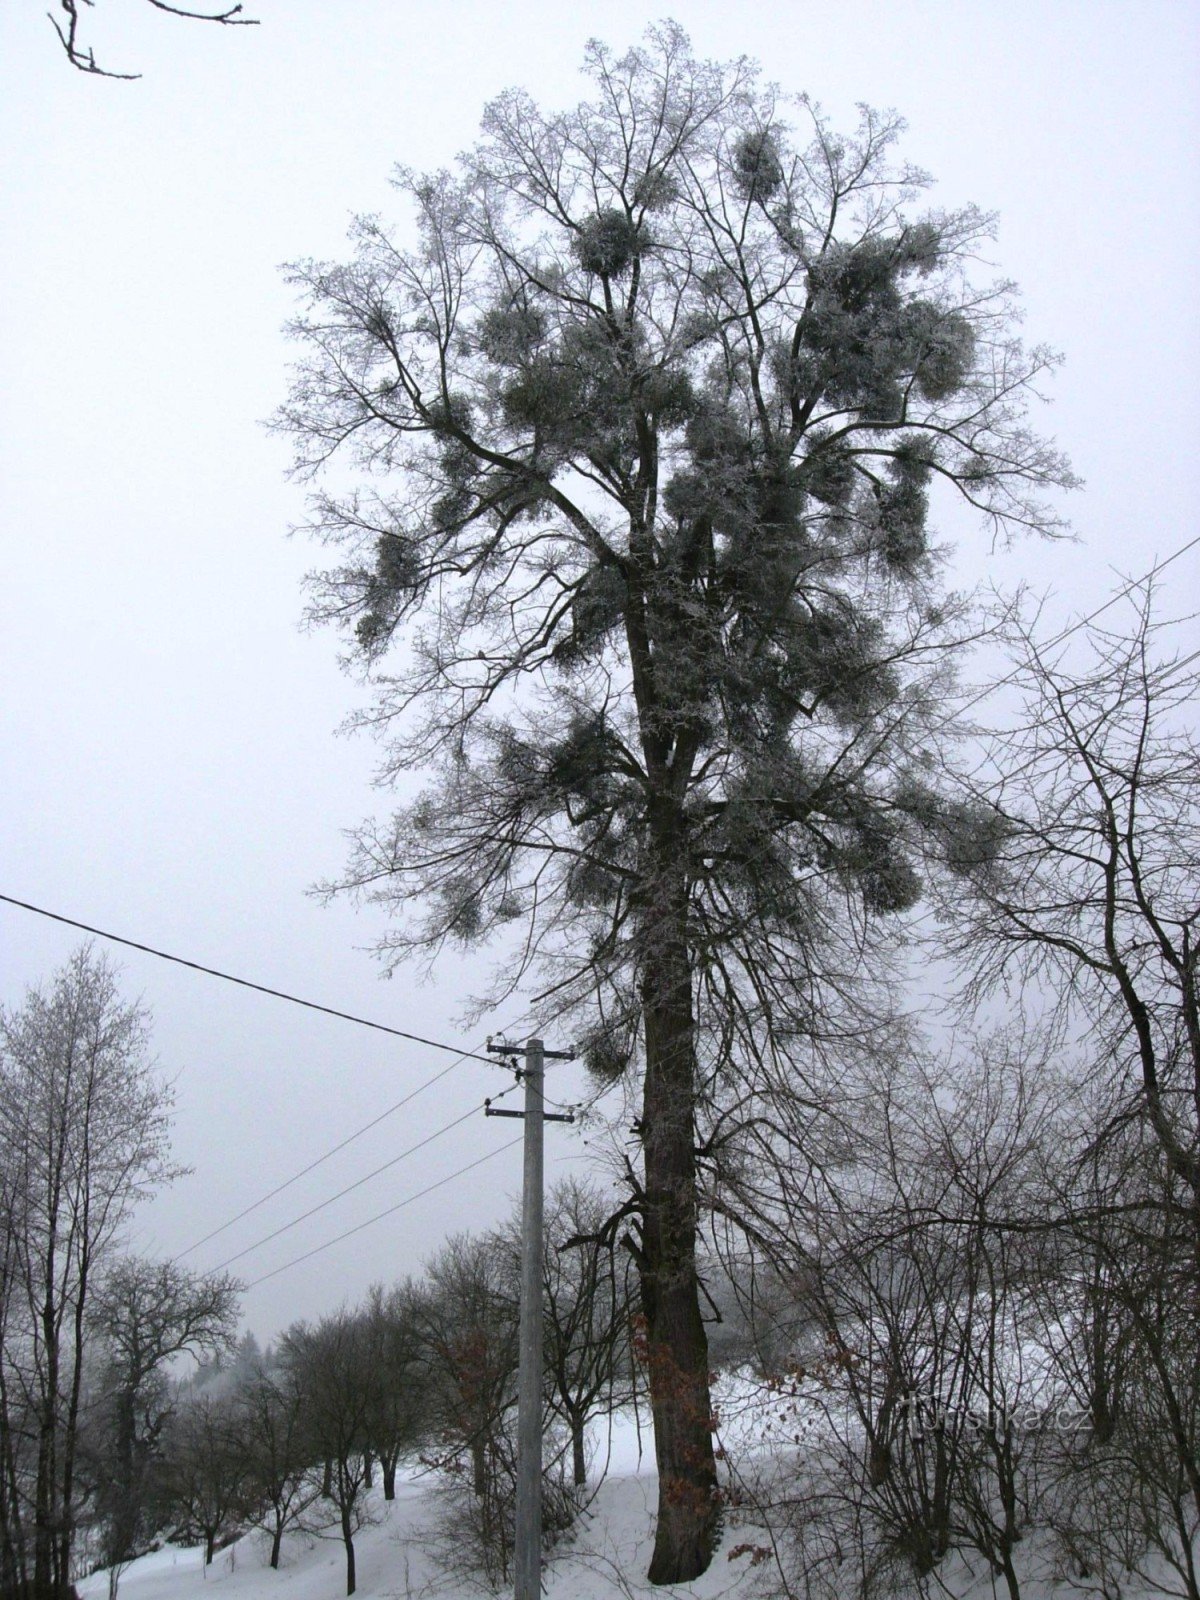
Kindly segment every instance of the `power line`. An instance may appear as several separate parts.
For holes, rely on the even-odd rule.
[[[178,1262],[257,1210],[346,1148],[445,1077],[464,1061],[488,1059],[491,1066],[497,1063],[475,1053],[465,1052],[444,1068],[317,1157],[304,1167],[182,1251],[175,1257]],[[504,1035],[533,1013],[526,1011],[500,1031]],[[510,1089],[492,1098],[497,1099],[508,1093]]]
[[[516,1137],[414,1194],[380,1212],[333,1238],[253,1280],[246,1287],[248,1291],[334,1246],[443,1187],[522,1142],[523,1134]]]
[[[1138,578],[1129,580],[1098,608],[1064,629],[1038,648],[1043,653],[1054,648],[1137,588],[1151,580],[1200,542],[1199,534]],[[935,732],[978,703],[995,689],[1017,678],[1028,670],[1026,663],[1019,663],[1009,673],[980,691],[962,706],[935,725]],[[1156,688],[1168,688],[1200,655],[1197,649],[1179,661],[1168,664],[1159,671]],[[1006,782],[1022,775],[1038,760],[1036,755],[1015,771],[1006,768],[1004,775]],[[972,773],[963,778],[951,772],[960,781],[971,781],[986,765],[990,753],[985,753]],[[991,738],[1008,737],[1002,731],[991,730]]]
[[[174,954],[0,892],[0,901],[94,936],[265,995],[426,1047],[454,1053],[456,1060],[302,1169],[181,1253],[187,1255],[255,1211],[385,1119],[467,1060],[476,1060],[493,1067],[497,1064],[489,1057],[310,1000]],[[349,1237],[509,1149],[519,1138],[494,1150],[455,1173],[251,1283],[251,1288]],[[237,1260],[328,1205],[448,1131],[479,1109],[474,1107],[471,1111],[353,1184],[229,1260]]]
[[[429,1145],[482,1110],[484,1106],[472,1106],[465,1112],[340,1190],[276,1228],[272,1232],[223,1261],[210,1271],[214,1273],[221,1271],[297,1226],[378,1176]],[[516,1087],[515,1083],[501,1093],[491,1097],[492,1102],[502,1098]]]
[[[188,1256],[211,1239],[217,1237],[238,1222],[250,1215],[252,1211],[257,1211],[270,1200],[274,1200],[275,1195],[283,1194],[283,1190],[288,1189],[301,1179],[316,1170],[341,1150],[346,1149],[347,1144],[354,1144],[355,1139],[360,1139],[365,1134],[401,1107],[406,1105],[415,1094],[420,1094],[421,1090],[413,1090],[413,1094],[406,1094],[405,1099],[395,1102],[395,1106],[390,1106],[383,1112],[353,1133],[349,1134],[349,1138],[342,1139],[341,1144],[334,1144],[333,1148],[318,1156],[316,1161],[310,1163],[292,1176],[276,1186],[267,1194],[238,1213],[226,1222],[222,1222],[221,1227],[214,1227],[213,1232],[197,1240],[194,1245],[187,1246],[187,1250],[181,1250],[177,1259],[182,1259],[182,1256]],[[382,1166],[378,1166],[361,1178],[356,1179],[344,1189],[339,1189],[337,1194],[331,1195],[319,1205],[312,1206],[312,1210],[304,1212],[277,1228],[273,1234],[268,1234],[255,1245],[246,1245],[245,1250],[239,1250],[236,1254],[212,1269],[215,1272],[221,1272],[234,1261],[238,1261],[249,1254],[254,1250],[258,1250],[259,1245],[267,1245],[271,1240],[286,1232],[297,1224],[324,1210],[326,1205],[333,1205],[334,1200],[341,1200],[342,1195],[352,1194],[352,1190],[359,1189],[372,1178],[376,1178],[388,1168],[396,1165],[409,1155],[425,1146],[457,1126],[459,1122],[466,1122],[467,1118],[475,1112],[473,1107],[455,1122],[448,1123],[444,1128],[438,1128],[437,1133],[430,1133],[429,1138],[425,1139],[392,1158]],[[459,1062],[451,1061],[450,1065],[437,1074],[437,1077],[431,1078],[421,1085],[422,1090],[429,1088],[430,1083],[437,1083],[438,1078],[442,1078],[457,1066]]]
[[[212,1273],[220,1272],[305,1221],[433,1142],[475,1114],[477,1108],[472,1106],[469,1110],[405,1150],[325,1199],[281,1225],[265,1236],[230,1256],[211,1269]]]
[[[1137,588],[1159,575],[1175,562],[1200,544],[1200,533],[1186,542],[1139,577],[1128,580],[1103,603],[1085,616],[1070,624],[1040,647],[1043,651],[1052,649],[1085,627]],[[932,732],[947,726],[997,689],[1019,677],[1025,668],[1019,664],[1002,677],[986,686],[935,724]],[[1180,672],[1199,656],[1200,652],[1196,652],[1167,669],[1170,676]],[[759,860],[772,848],[770,842],[747,858],[748,863]],[[811,877],[833,876],[837,869],[833,867],[815,868]],[[743,928],[748,919],[742,919]]]
[[[1200,543],[1199,533],[1139,577],[1128,581],[1095,610],[1066,627],[1040,647],[1043,651],[1052,649],[1093,621],[1134,590],[1155,577]],[[989,684],[963,705],[947,716],[938,726],[944,726],[978,703],[988,695],[1020,675],[1025,668],[1018,666],[993,683]]]
[[[256,1211],[377,1126],[426,1090],[444,1078],[469,1057],[464,1054],[397,1101],[241,1211],[180,1252],[176,1259],[180,1259],[192,1253]]]
[[[1199,534],[1140,577],[1128,582],[1100,607],[1064,630],[1040,648],[1044,650],[1051,649],[1075,632],[1085,626],[1127,594],[1159,573],[1181,556],[1200,543]],[[1166,666],[1159,681],[1160,687],[1168,687],[1193,663],[1200,659],[1200,648],[1182,659]],[[930,906],[905,922],[906,931],[926,921],[935,914],[936,907]],[[1006,769],[1004,776],[1006,780],[1023,775],[1036,762],[1036,756],[1014,772]],[[1020,665],[984,693],[1012,679],[1026,669]],[[968,703],[968,708],[982,698],[982,694]]]
[[[1193,652],[1183,659],[1170,665],[1161,681],[1161,687],[1170,687],[1174,679],[1183,673],[1184,669],[1200,658],[1200,649]]]
[[[950,778],[966,787],[974,784],[979,774],[984,773],[990,762],[995,771],[994,783],[998,777],[1006,787],[1023,777],[1044,759],[1044,752],[1037,749],[1018,767],[1005,766],[1000,770],[995,753],[995,744],[1014,736],[1009,732],[991,730],[988,736],[993,742],[982,754],[974,769],[964,774],[950,771]],[[1152,687],[1155,694],[1171,687],[1200,656],[1199,648],[1182,659],[1159,670],[1154,678]]]
[[[109,941],[280,1000],[434,1049],[455,1054],[459,1060],[473,1059],[494,1065],[487,1057],[470,1052],[463,1052],[460,1046],[428,1038],[282,991],[176,955],[77,920],[0,892],[0,901]]]

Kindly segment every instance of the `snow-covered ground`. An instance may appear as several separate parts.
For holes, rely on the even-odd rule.
[[[656,1486],[652,1440],[644,1425],[640,1433],[632,1416],[622,1415],[592,1441],[594,1468],[608,1470],[570,1543],[550,1556],[544,1574],[544,1600],[645,1600],[666,1595],[697,1600],[760,1600],[783,1593],[770,1561],[753,1568],[747,1557],[733,1554],[739,1545],[762,1543],[763,1536],[743,1514],[732,1514],[713,1564],[701,1580],[664,1589],[651,1587],[644,1579],[651,1552]],[[344,1547],[333,1532],[328,1538],[288,1536],[278,1572],[268,1566],[268,1544],[261,1534],[250,1534],[219,1552],[206,1572],[202,1549],[168,1546],[130,1565],[120,1574],[119,1600],[339,1600],[345,1593]],[[371,1504],[372,1522],[355,1537],[358,1600],[477,1600],[485,1588],[447,1572],[444,1539],[437,1536],[444,1505],[430,1477],[415,1469],[397,1483],[397,1500],[387,1506],[377,1490]],[[1019,1564],[1022,1600],[1078,1600],[1097,1591],[1052,1579],[1053,1561],[1045,1545],[1035,1537],[1022,1546]],[[943,1564],[934,1587],[943,1600],[999,1600],[1007,1591],[977,1560],[971,1565],[955,1557]],[[743,1450],[765,1421],[753,1405],[742,1403],[735,1429]],[[82,1600],[108,1600],[108,1574],[98,1573],[78,1582]],[[1168,1589],[1131,1580],[1122,1587],[1122,1600],[1160,1600]]]
[[[656,1483],[652,1440],[643,1420],[641,1436],[632,1416],[620,1416],[592,1440],[594,1467],[609,1468],[570,1547],[549,1558],[545,1574],[546,1600],[612,1600],[616,1596],[663,1595],[644,1581],[651,1552]],[[202,1548],[168,1546],[128,1566],[119,1577],[119,1600],[296,1600],[338,1600],[345,1594],[345,1556],[334,1530],[327,1539],[291,1535],[285,1541],[280,1569],[273,1573],[268,1564],[269,1543],[259,1534],[250,1534],[219,1552],[205,1573]],[[358,1600],[457,1600],[479,1596],[481,1588],[448,1576],[436,1529],[442,1507],[430,1479],[417,1471],[398,1481],[396,1501],[387,1506],[377,1490],[370,1504],[374,1521],[355,1537]],[[730,1562],[723,1550],[702,1579],[669,1592],[699,1600],[748,1600],[757,1589],[746,1585],[743,1561]],[[108,1575],[99,1572],[77,1583],[82,1600],[108,1600]],[[726,1549],[738,1542],[735,1529],[725,1539]]]
[[[132,1564],[120,1575],[119,1600],[325,1600],[338,1600],[345,1592],[345,1557],[340,1541],[290,1538],[285,1544],[280,1571],[272,1572],[267,1563],[268,1548],[261,1536],[251,1535],[220,1551],[205,1574],[202,1548],[167,1547]],[[572,1549],[550,1560],[545,1575],[546,1600],[611,1600],[617,1596],[662,1595],[643,1580],[651,1551],[654,1480],[650,1474],[610,1477],[598,1492],[590,1520]],[[363,1529],[355,1539],[358,1600],[456,1600],[477,1599],[483,1589],[448,1575],[431,1537],[437,1511],[425,1486],[411,1484],[397,1488],[397,1500],[389,1507],[377,1502],[378,1524]],[[670,1591],[704,1600],[749,1596],[742,1561],[731,1563],[721,1554],[701,1581]],[[107,1575],[99,1572],[77,1584],[83,1600],[107,1600]]]

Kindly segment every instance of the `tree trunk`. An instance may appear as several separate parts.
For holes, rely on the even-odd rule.
[[[212,1529],[206,1532],[205,1545],[205,1567],[210,1566],[213,1562],[215,1551],[215,1547],[216,1529]]]
[[[482,1499],[486,1493],[487,1483],[486,1444],[480,1439],[475,1439],[471,1445],[473,1491],[476,1497]]]
[[[133,1388],[127,1387],[118,1395],[116,1407],[117,1422],[115,1482],[110,1486],[111,1510],[110,1517],[109,1550],[113,1566],[133,1555],[136,1509],[134,1505],[134,1443],[135,1425]]]
[[[583,1417],[574,1414],[571,1418],[571,1428],[573,1459],[573,1479],[575,1486],[580,1487],[586,1484],[585,1431]]]
[[[395,1457],[381,1458],[381,1465],[384,1499],[388,1502],[394,1501],[395,1497],[397,1462]]]
[[[341,1521],[343,1538],[346,1552],[346,1593],[348,1597],[354,1595],[356,1587],[356,1576],[355,1553],[353,1541],[353,1530],[350,1515],[348,1510],[344,1505],[341,1512]]]
[[[82,1390],[85,1306],[87,1302],[90,1265],[85,1233],[77,1269],[69,1391],[62,1449],[58,1547],[56,1561],[58,1588],[63,1597],[75,1593],[70,1580],[71,1558],[74,1535],[74,1494],[75,1460]]]
[[[270,1565],[272,1569],[278,1570],[280,1560],[283,1529],[282,1523],[277,1519],[273,1530],[270,1557]]]
[[[0,1350],[0,1594],[22,1596],[27,1593],[25,1546],[13,1431],[9,1409],[8,1392],[4,1374],[4,1353]]]
[[[706,1333],[701,1316],[696,1261],[695,1053],[690,969],[684,931],[685,903],[657,921],[642,983],[646,1060],[643,1119],[645,1186],[639,1266],[647,1339],[648,1374],[659,1479],[658,1517],[649,1579],[654,1585],[690,1581],[706,1571],[713,1553],[719,1522]]]
[[[56,1493],[59,1386],[59,1361],[58,1332],[51,1280],[48,1272],[46,1293],[41,1313],[45,1371],[42,1377],[39,1409],[34,1516],[34,1563],[32,1591],[37,1600],[53,1600],[56,1587],[54,1566],[57,1549]],[[56,1219],[52,1216],[51,1227],[56,1227]]]

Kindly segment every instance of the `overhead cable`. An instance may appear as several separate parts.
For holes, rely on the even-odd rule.
[[[518,1084],[514,1083],[479,1106],[473,1106],[464,1113],[324,1200],[286,1222],[267,1235],[218,1264],[211,1272],[219,1272],[311,1217],[432,1143],[479,1112],[483,1107],[512,1093]]]
[[[477,1059],[462,1055],[354,1131],[262,1196],[179,1253],[178,1259],[191,1254],[272,1200],[363,1136],[429,1088],[443,1079],[466,1059]]]
[[[476,1053],[466,1051],[452,1062],[318,1156],[301,1169],[180,1252],[175,1259],[179,1261],[253,1213],[373,1129],[426,1090],[440,1081],[464,1061],[485,1059]],[[519,1016],[505,1033],[532,1013],[526,1012]]]
[[[464,1113],[332,1195],[281,1225],[265,1236],[222,1261],[212,1272],[222,1271],[325,1209],[329,1206],[432,1143],[476,1114],[479,1108],[474,1105]]]
[[[454,1054],[461,1060],[474,1059],[494,1065],[488,1057],[462,1051],[462,1046],[429,1038],[332,1007],[196,962],[49,910],[0,892],[0,901],[104,939],[204,974],[292,1004],[434,1049]]]
[[[1129,580],[1093,611],[1063,629],[1040,647],[1043,651],[1052,649],[1092,622],[1127,595],[1162,572],[1200,543],[1200,535],[1196,535],[1139,577]],[[947,716],[939,726],[944,726],[993,692],[1019,676],[1024,669],[1019,665],[998,680],[987,685],[974,696]]]
[[[334,1246],[443,1187],[522,1142],[523,1134],[516,1137],[403,1200],[391,1206],[331,1239],[251,1281],[245,1286],[248,1291]]]

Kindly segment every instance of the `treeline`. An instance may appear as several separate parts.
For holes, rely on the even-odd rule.
[[[86,948],[18,1011],[0,1013],[0,1176],[4,1231],[0,1270],[0,1591],[7,1600],[68,1600],[78,1571],[107,1567],[114,1597],[124,1565],[165,1538],[203,1543],[207,1564],[223,1541],[249,1528],[265,1531],[274,1567],[289,1529],[340,1537],[346,1553],[347,1594],[355,1589],[355,1534],[371,1514],[373,1485],[392,1500],[402,1457],[443,1483],[451,1517],[446,1556],[499,1579],[507,1574],[512,1542],[520,1240],[517,1226],[448,1240],[418,1279],[372,1290],[363,1304],[290,1329],[264,1355],[248,1335],[236,1349],[237,1284],[120,1253],[121,1228],[136,1201],[172,1176],[166,1140],[170,1093],[148,1066],[146,1016],[120,1000],[110,966]],[[566,1526],[588,1479],[588,1421],[631,1397],[634,1381],[628,1260],[603,1229],[612,1206],[593,1188],[569,1181],[548,1195],[543,1277],[548,1528]],[[182,1354],[201,1363],[193,1377],[181,1379],[171,1369]]]
[[[218,1364],[174,1389],[166,1423],[146,1440],[139,1502],[126,1510],[118,1562],[166,1536],[204,1544],[206,1564],[225,1540],[251,1527],[267,1535],[273,1568],[289,1530],[337,1536],[345,1546],[347,1594],[355,1591],[355,1535],[378,1507],[373,1488],[392,1501],[402,1460],[439,1478],[451,1512],[447,1541],[466,1564],[500,1580],[509,1573],[515,1486],[515,1419],[520,1245],[515,1226],[485,1234],[454,1236],[431,1258],[422,1277],[371,1290],[364,1303],[291,1328],[263,1355],[249,1341],[233,1364]],[[608,1210],[596,1190],[568,1182],[549,1195],[543,1274],[546,1432],[550,1441],[545,1495],[552,1528],[566,1526],[588,1477],[587,1424],[594,1415],[622,1403],[631,1393],[630,1306],[623,1260],[599,1235]]]
[[[150,1449],[168,1417],[166,1366],[175,1355],[217,1350],[232,1338],[236,1307],[229,1279],[201,1279],[177,1267],[122,1258],[118,1248],[123,1226],[136,1202],[174,1175],[167,1142],[171,1094],[149,1061],[147,1017],[140,1007],[122,1002],[109,963],[84,947],[47,986],[31,990],[19,1011],[0,1010],[0,1565],[0,1591],[9,1600],[54,1600],[70,1594],[80,1520],[102,1520],[105,1554],[120,1556],[134,1538],[127,1511],[138,1493]]]

